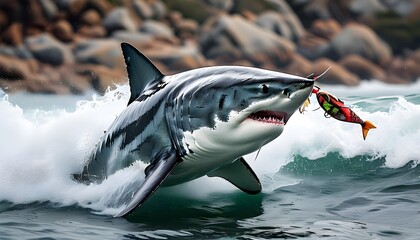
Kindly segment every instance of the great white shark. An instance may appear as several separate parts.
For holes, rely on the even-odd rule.
[[[311,93],[314,83],[311,79],[283,73],[247,67],[231,66],[207,67],[188,71],[169,76],[163,75],[149,59],[128,43],[122,43],[121,46],[127,68],[131,94],[128,105],[112,124],[92,155],[82,174],[91,181],[101,181],[121,169],[128,167],[136,161],[141,161],[147,164],[144,182],[130,190],[132,197],[125,207],[116,217],[127,215],[144,202],[161,186],[172,186],[193,180],[203,176],[218,177],[225,179],[244,192],[255,195],[261,191],[261,185],[257,176],[242,156],[256,151],[279,136],[293,113],[301,106]]]

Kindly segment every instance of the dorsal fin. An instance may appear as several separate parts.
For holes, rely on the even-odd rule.
[[[127,68],[128,75],[131,94],[130,98],[127,105],[130,105],[133,101],[139,97],[149,83],[154,81],[159,80],[164,76],[148,58],[141,53],[133,46],[127,43],[122,43],[121,46],[123,52],[124,58]]]

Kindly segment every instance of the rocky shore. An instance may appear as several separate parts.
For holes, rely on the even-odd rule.
[[[100,92],[115,84],[127,81],[120,46],[120,42],[129,42],[142,51],[166,74],[174,73],[200,67],[218,65],[239,65],[259,67],[304,76],[325,71],[331,65],[331,70],[320,81],[331,84],[357,85],[361,81],[375,79],[389,83],[409,83],[417,80],[420,76],[420,0],[399,1],[385,0],[350,0],[346,1],[324,0],[303,1],[267,0],[122,0],[107,1],[95,0],[0,0],[0,87],[7,92],[22,91],[61,94],[80,94],[92,88]]]

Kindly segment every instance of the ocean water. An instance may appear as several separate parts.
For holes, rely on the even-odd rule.
[[[325,86],[321,87],[341,98],[362,118],[373,121],[378,127],[370,131],[365,142],[362,137],[360,126],[325,118],[314,98],[307,112],[293,115],[281,136],[261,149],[259,154],[251,154],[245,157],[262,181],[263,193],[253,196],[242,193],[223,180],[204,177],[192,182],[169,188],[161,188],[140,208],[127,218],[112,218],[121,207],[113,205],[113,197],[132,181],[141,176],[144,168],[143,164],[136,164],[117,173],[101,184],[86,185],[72,181],[71,174],[80,170],[92,150],[110,124],[126,106],[129,91],[127,86],[121,86],[103,96],[96,96],[93,92],[83,96],[58,96],[19,94],[9,96],[0,91],[0,239],[247,239],[420,239],[420,82],[407,86],[386,85],[376,82],[367,82],[356,88]]]

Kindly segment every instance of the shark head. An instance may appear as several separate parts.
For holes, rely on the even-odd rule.
[[[207,152],[232,152],[232,157],[240,156],[254,151],[278,137],[283,131],[285,126],[293,114],[309,96],[314,84],[313,80],[292,75],[252,68],[242,67],[214,67],[200,70],[202,75],[191,74],[201,80],[191,84],[187,94],[182,95],[184,100],[180,101],[184,107],[182,112],[187,112],[189,120],[177,125],[183,125],[189,146],[194,145]],[[186,105],[185,98],[189,99]],[[177,111],[182,108],[178,106]]]

